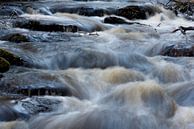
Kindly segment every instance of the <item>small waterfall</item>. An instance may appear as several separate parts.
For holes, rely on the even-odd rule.
[[[193,41],[194,37],[193,26],[193,15],[194,9],[193,2],[188,5],[182,1],[152,0],[132,0],[95,0],[7,0],[0,3],[0,117],[0,129],[194,129],[194,82],[192,79],[194,75]],[[189,27],[190,30],[184,32],[184,28]]]

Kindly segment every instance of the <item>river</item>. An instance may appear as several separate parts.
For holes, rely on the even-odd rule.
[[[194,31],[185,31],[179,26],[186,27],[190,27],[194,25],[194,16],[185,16],[183,13],[175,12],[165,7],[168,1],[164,0],[136,0],[132,1],[128,0],[108,0],[104,1],[66,0],[7,0],[0,2],[0,64],[3,62],[9,64],[7,70],[0,65],[0,111],[0,129],[194,129],[194,43]],[[10,57],[2,53],[6,51],[12,54]]]

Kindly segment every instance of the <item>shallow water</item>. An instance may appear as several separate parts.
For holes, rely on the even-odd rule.
[[[181,34],[181,32],[171,33],[180,26],[193,26],[193,21],[185,19],[184,17],[175,15],[172,11],[163,8],[160,3],[166,3],[166,1],[128,1],[115,0],[111,1],[92,1],[86,2],[82,1],[60,0],[52,1],[48,0],[32,2],[16,2],[6,3],[4,6],[16,7],[20,9],[22,14],[14,16],[0,16],[0,31],[1,35],[0,48],[8,50],[28,62],[28,66],[12,66],[8,72],[2,74],[0,85],[0,122],[0,129],[109,129],[194,129],[194,83],[192,79],[194,76],[194,58],[182,56],[178,57],[162,56],[162,53],[171,46],[183,46],[186,48],[193,45],[194,35],[194,31],[188,31],[186,35]],[[104,23],[104,19],[108,16],[116,16],[115,14],[107,14],[115,11],[112,10],[127,6],[128,5],[143,5],[152,6],[157,13],[153,15],[148,15],[146,19],[128,19],[121,16],[117,16],[125,21],[125,24],[114,24]],[[16,32],[27,37],[27,41],[18,42],[13,39],[7,40],[6,35],[15,34]],[[108,10],[106,14],[94,13],[91,8]],[[28,21],[33,21],[30,25],[28,25]],[[40,24],[34,21],[38,21],[42,22]],[[33,23],[34,27],[30,27]],[[72,28],[74,25],[76,29]]]

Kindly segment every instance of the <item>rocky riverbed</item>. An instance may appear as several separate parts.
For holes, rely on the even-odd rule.
[[[82,0],[2,0],[0,3],[0,129],[194,129],[194,123],[194,38],[194,1],[189,1],[139,0],[135,1],[125,0],[90,1]]]

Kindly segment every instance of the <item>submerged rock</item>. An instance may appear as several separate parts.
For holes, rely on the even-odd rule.
[[[6,60],[4,58],[0,57],[0,72],[3,72],[1,73],[8,71],[10,67],[10,63]]]

